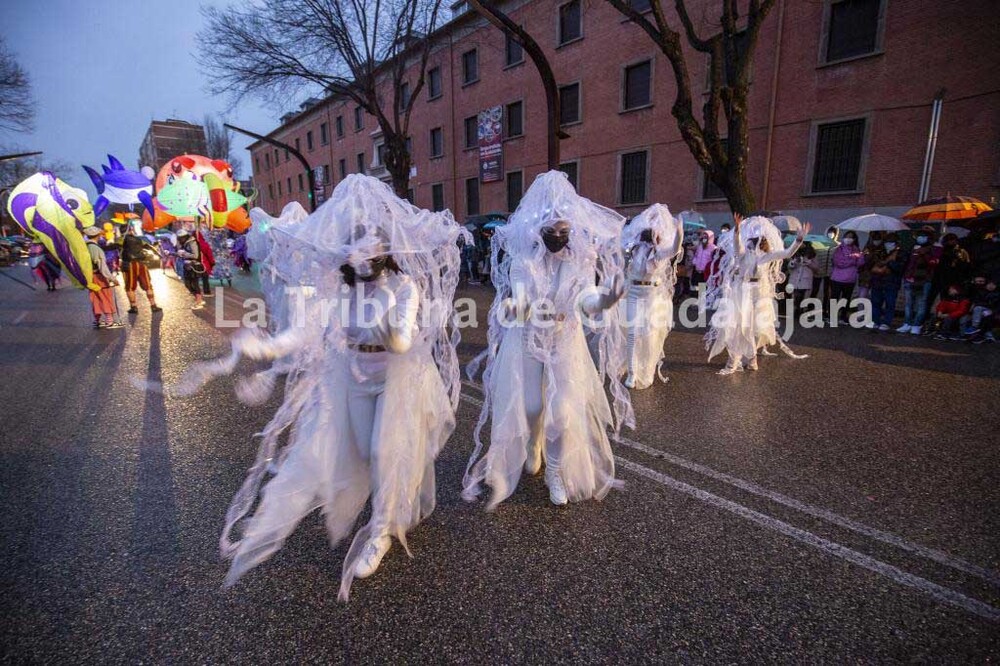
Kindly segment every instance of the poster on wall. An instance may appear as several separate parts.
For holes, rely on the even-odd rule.
[[[496,106],[482,111],[478,115],[478,140],[480,171],[480,181],[484,183],[500,181],[503,173],[502,152],[502,126],[503,106]]]

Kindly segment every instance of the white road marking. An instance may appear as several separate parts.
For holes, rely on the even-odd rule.
[[[816,535],[731,501],[695,487],[616,455],[616,463],[622,468],[753,522],[886,577],[902,585],[916,589],[943,603],[958,607],[991,621],[1000,621],[1000,609],[915,575],[832,541]]]
[[[943,565],[986,580],[996,586],[1000,586],[1000,575],[994,572],[941,551],[914,543],[892,534],[857,522],[822,508],[811,505],[768,489],[751,482],[723,473],[624,437],[618,437],[613,440],[650,456],[662,459],[670,463],[735,487],[754,495],[767,499],[812,516],[928,559]]]
[[[1000,621],[1000,609],[951,589],[937,584],[840,544],[696,487],[617,455],[614,459],[620,467],[672,489],[688,495],[760,525],[886,577],[902,585],[916,589],[943,603],[961,608],[976,615],[992,621]],[[991,572],[953,558],[945,554],[913,544],[894,536],[854,522],[827,511],[801,503],[755,485],[684,460],[687,465],[696,466],[712,473],[728,483],[737,481],[823,514],[806,513],[827,519],[836,517],[835,523],[845,522],[872,532],[878,540],[893,539],[888,542],[910,551],[927,556],[923,551],[943,556],[947,561],[942,563],[952,567],[956,561],[992,576]],[[483,400],[462,392],[461,399],[477,406],[482,406]],[[633,442],[661,457],[664,452]],[[463,380],[463,384],[476,387],[473,383]]]
[[[28,315],[28,311],[23,311],[12,321],[12,325],[17,325]]]
[[[758,496],[890,545],[986,581],[1000,588],[1000,574],[939,550],[917,544],[890,533],[863,524],[819,507],[802,502],[754,483],[713,469],[619,435],[614,441],[648,455],[740,489],[745,492]],[[477,384],[463,379],[464,385],[482,390]],[[482,406],[482,400],[475,399],[477,405]]]

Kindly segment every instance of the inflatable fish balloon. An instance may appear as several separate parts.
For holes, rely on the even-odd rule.
[[[101,288],[93,282],[93,268],[82,232],[85,227],[94,225],[94,211],[85,192],[71,186],[54,176],[51,172],[43,171],[30,176],[15,187],[8,200],[8,211],[26,233],[41,242],[52,256],[56,257],[66,272],[76,284],[96,291]]]
[[[102,165],[103,175],[86,165],[82,166],[88,174],[99,195],[94,204],[94,213],[99,216],[110,203],[134,205],[141,202],[139,195],[142,191],[152,195],[152,179],[154,174],[151,168],[145,167],[138,171],[129,170],[118,160],[113,156],[108,154],[109,166]]]

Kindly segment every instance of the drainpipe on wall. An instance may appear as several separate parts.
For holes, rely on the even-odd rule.
[[[761,209],[766,210],[768,206],[769,183],[773,143],[773,138],[776,110],[776,102],[779,79],[785,0],[779,0],[777,26],[777,31],[774,62],[772,78],[768,126],[763,182],[763,188],[760,205]]]
[[[945,94],[945,89],[941,88],[935,97],[932,104],[932,113],[930,125],[920,188],[918,195],[918,203],[925,200],[928,197],[938,135],[938,131],[943,103],[943,98]]]
[[[454,36],[453,31],[449,29],[449,79],[450,97],[449,101],[451,133],[450,142],[452,187],[453,193],[453,202],[452,211],[457,210],[458,206],[458,194],[457,183],[458,179],[457,170],[457,148],[455,122],[454,72],[454,54],[453,50]]]

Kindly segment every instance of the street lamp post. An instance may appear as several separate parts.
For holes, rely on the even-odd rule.
[[[315,195],[315,179],[313,171],[305,157],[295,148],[277,140],[225,123],[223,124],[226,128],[283,149],[296,157],[296,158],[303,166],[306,172],[309,188],[309,196],[310,210],[314,212],[316,208]]]

